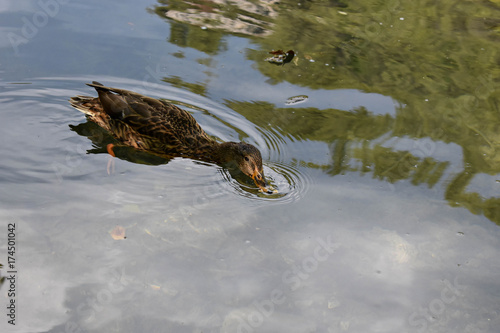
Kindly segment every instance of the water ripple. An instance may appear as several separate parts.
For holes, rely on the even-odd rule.
[[[245,141],[254,144],[261,150],[264,161],[264,170],[265,178],[276,191],[272,194],[262,193],[250,179],[240,179],[231,175],[229,171],[221,168],[219,172],[234,192],[243,197],[260,200],[273,200],[283,202],[294,201],[302,198],[310,185],[311,178],[295,166],[289,153],[290,147],[294,142],[294,138],[280,128],[270,125],[265,128],[258,127],[245,118],[224,106],[213,105],[213,100],[210,104],[200,103],[193,104],[184,102],[172,101],[195,113],[195,117],[203,118],[201,124],[208,133],[227,140],[238,141],[238,137],[230,134],[237,133],[241,136],[246,137]],[[209,127],[204,123],[209,120],[213,121]]]
[[[111,77],[99,77],[104,84],[137,91],[153,97],[170,99],[190,111],[201,125],[208,133],[225,141],[246,141],[255,145],[261,150],[264,161],[264,175],[276,192],[271,194],[261,193],[250,179],[243,180],[231,176],[228,170],[220,168],[221,180],[226,184],[228,189],[243,197],[261,200],[273,200],[277,202],[288,202],[300,199],[310,186],[311,181],[304,169],[295,165],[290,151],[296,139],[282,129],[269,124],[264,127],[259,127],[240,114],[217,101],[169,86],[159,85],[148,87],[148,91],[141,91],[141,82]],[[64,161],[59,161],[61,157],[67,159],[69,155],[83,162],[81,154],[85,149],[79,146],[78,152],[72,148],[67,153],[65,146],[72,147],[81,142],[72,137],[66,126],[69,123],[80,122],[84,120],[83,116],[69,107],[67,98],[80,94],[92,95],[93,91],[83,84],[92,80],[85,78],[40,78],[32,80],[28,86],[6,85],[8,89],[0,93],[0,98],[8,100],[15,96],[23,96],[24,100],[16,100],[18,108],[25,102],[24,108],[34,115],[30,119],[43,128],[45,132],[52,133],[53,140],[48,140],[45,146],[59,148],[53,157],[58,163],[66,165]],[[81,174],[82,168],[68,164],[68,173],[63,176],[67,178],[75,173]],[[43,106],[52,111],[47,113],[41,112],[37,106],[41,105],[43,99]]]

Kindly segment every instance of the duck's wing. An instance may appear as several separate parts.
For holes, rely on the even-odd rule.
[[[173,144],[190,144],[190,141],[209,138],[191,114],[170,103],[139,94],[131,91],[104,86],[96,81],[88,85],[95,88],[99,96],[98,98],[104,112],[109,115],[112,119],[119,120],[125,123],[140,134],[155,138],[163,142]]]

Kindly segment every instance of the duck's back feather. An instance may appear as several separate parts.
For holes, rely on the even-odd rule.
[[[109,131],[119,140],[136,148],[162,153],[184,155],[196,154],[214,142],[202,129],[191,114],[166,101],[156,99],[126,90],[107,87],[95,81],[88,86],[95,87],[99,97],[78,96],[71,98],[70,102],[74,107],[88,115],[90,119]]]

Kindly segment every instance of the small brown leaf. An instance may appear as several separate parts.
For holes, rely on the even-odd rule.
[[[125,228],[124,228],[121,226],[116,226],[110,233],[112,238],[115,240],[119,240],[126,239],[125,232]]]

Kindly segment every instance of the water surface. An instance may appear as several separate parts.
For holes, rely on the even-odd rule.
[[[3,314],[2,332],[137,332],[142,331],[201,332],[496,332],[499,324],[500,223],[499,104],[499,7],[496,1],[423,3],[360,1],[339,2],[243,1],[200,2],[168,1],[52,2],[48,8],[35,1],[0,2],[0,70],[1,158],[0,166],[1,276],[7,276],[7,224],[16,223],[17,307],[16,326],[10,325]],[[281,193],[265,196],[216,165],[185,159],[158,161],[126,149],[115,161],[113,174],[106,173],[109,157],[103,148],[110,138],[69,105],[70,96],[96,94],[84,83],[94,81],[172,101],[190,111],[207,133],[221,140],[246,141],[261,148],[265,172]],[[271,50],[294,50],[296,56],[282,67],[265,61]],[[9,285],[4,281],[0,300],[6,313]],[[124,227],[126,239],[116,240],[111,237],[116,226]]]

